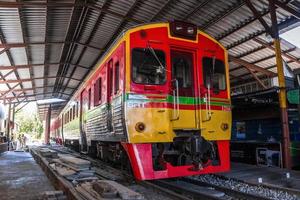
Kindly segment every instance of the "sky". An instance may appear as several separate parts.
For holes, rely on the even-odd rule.
[[[300,26],[297,27],[280,35],[280,37],[284,39],[293,44],[299,48],[300,48]]]

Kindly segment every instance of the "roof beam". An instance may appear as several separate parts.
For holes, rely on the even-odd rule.
[[[13,69],[11,70],[3,76],[5,78],[11,74],[14,73],[15,69]],[[0,69],[1,71],[1,67]],[[2,70],[3,70],[3,69],[2,68]]]
[[[265,89],[267,89],[267,87],[265,85],[255,73],[247,66],[246,67],[247,69],[252,75],[261,86]]]
[[[0,7],[5,8],[12,8],[29,7],[33,7],[37,8],[44,7],[75,7],[90,8],[104,13],[109,14],[118,18],[119,18],[123,19],[124,17],[125,16],[117,12],[95,5],[95,1],[91,2],[82,1],[78,1],[70,3],[60,2],[62,3],[54,2],[28,2],[24,1],[20,2],[11,2],[5,1],[7,2],[0,2]],[[130,21],[136,22],[139,23],[143,23],[145,22],[131,17],[130,18],[126,18]]]
[[[55,86],[53,85],[46,85],[48,86],[34,87],[30,88],[16,89],[12,90],[15,92],[30,91],[38,89],[51,88]],[[11,91],[9,90],[4,90],[0,91],[0,93],[5,93]],[[78,88],[67,87],[67,89],[70,89],[75,90]]]
[[[258,43],[273,51],[275,51],[275,48],[271,45],[267,43],[260,39],[256,38],[253,39],[253,40]],[[282,55],[291,60],[292,60],[297,63],[300,64],[300,61],[296,58],[288,54],[288,53],[284,51],[283,50]]]
[[[258,63],[272,58],[275,57],[275,53],[274,55],[271,55],[257,60],[253,62],[250,63],[252,64],[256,64]],[[283,51],[282,54],[285,53],[291,52],[297,49],[295,48],[297,47],[293,47],[293,48]],[[233,69],[230,70],[230,72],[232,72],[240,69],[244,67],[242,66],[238,66],[240,67],[237,67]]]
[[[13,90],[21,84],[19,83],[17,84],[11,88],[0,95],[0,98],[3,98],[8,94],[13,91],[15,91]]]
[[[275,5],[276,5],[284,10],[288,12],[292,15],[298,19],[300,19],[300,13],[296,10],[292,8],[286,4],[283,3],[277,0],[274,0]]]
[[[188,13],[184,16],[182,20],[187,20],[191,17],[202,8],[207,5],[210,1],[211,0],[208,0],[204,1],[200,3]]]
[[[256,19],[258,19],[267,32],[272,36],[273,36],[273,33],[271,29],[264,19],[263,18],[259,13],[251,2],[251,0],[245,0],[246,3],[248,7],[252,12]]]
[[[34,80],[43,79],[48,78],[46,79],[55,78],[67,78],[77,81],[82,82],[82,80],[80,79],[78,79],[70,77],[60,77],[54,76],[50,76],[48,77],[41,77],[24,79],[8,80],[0,80],[0,84],[15,83],[24,82],[28,82]]]
[[[97,30],[101,24],[103,20],[105,13],[101,12],[98,14],[98,18],[97,21],[92,30],[87,40],[87,43],[90,43],[92,39],[96,33]],[[123,24],[124,26],[126,21],[127,24],[126,16],[127,18],[127,14],[124,19],[122,21],[117,29],[118,30],[110,37],[113,38],[119,33],[116,32],[119,31],[120,26],[122,28]],[[86,50],[86,48],[84,47],[81,52],[77,59],[76,64],[77,65],[79,64]],[[111,5],[112,1],[113,0],[106,0],[103,5],[102,8],[107,8]],[[76,40],[79,35],[80,31],[81,33],[82,26],[81,26],[79,27],[78,28],[78,35],[77,33],[74,37],[74,40]],[[70,76],[71,78],[74,74],[77,67],[74,67],[71,72]],[[104,49],[107,49],[110,44],[109,42],[105,45]],[[84,23],[86,18],[86,14],[82,20],[83,24]],[[65,87],[69,84],[70,80],[71,79],[68,79],[66,85],[65,83]],[[135,1],[134,6],[139,3],[138,2],[138,1]],[[65,89],[66,88],[62,88],[61,89],[64,93]],[[102,56],[102,54],[99,54],[99,56]],[[131,8],[130,10],[127,12],[130,12]],[[98,57],[96,60],[98,61]],[[91,66],[92,68],[95,66]],[[141,1],[140,3],[142,3]]]
[[[8,49],[9,48],[20,48],[29,46],[34,45],[49,45],[66,44],[70,44],[72,43],[83,46],[85,47],[94,49],[98,51],[103,51],[103,49],[87,44],[85,44],[75,41],[65,41],[51,42],[47,41],[49,42],[35,42],[13,43],[2,43],[0,44],[0,48],[4,48]]]
[[[44,93],[44,92],[42,93],[37,93],[28,95],[24,95],[25,94],[23,93],[21,93],[18,95],[14,97],[12,97],[0,98],[0,100],[6,100],[11,101],[15,99],[26,98],[31,97],[35,97],[39,95],[43,95],[54,94],[51,92]],[[69,94],[63,93],[63,95],[69,96]],[[22,95],[20,94],[22,94],[24,94]]]
[[[28,102],[26,102],[26,103],[16,110],[15,113],[17,113],[23,108],[30,103]]]
[[[232,57],[234,56],[229,56],[230,61],[234,62],[241,65],[245,66],[245,67],[250,69],[254,71],[261,72],[271,77],[277,76],[276,75],[276,73],[270,71],[258,66],[254,64],[252,64],[248,62],[238,58]]]
[[[157,18],[161,13],[162,12],[166,10],[172,3],[174,0],[167,0],[165,4],[158,10],[159,11],[155,13],[150,20],[151,21],[153,21],[157,19]]]
[[[7,50],[7,48],[5,48],[0,51],[0,55],[6,52]]]
[[[233,26],[223,33],[219,34],[216,38],[217,40],[221,40],[230,35],[238,31],[252,23],[258,19],[254,16],[252,16],[250,17],[239,24]],[[260,13],[258,15],[259,17],[263,17],[265,16],[269,13],[269,9],[268,8],[258,12]],[[280,27],[281,25],[287,23],[284,21],[277,25]],[[287,0],[284,4],[288,4],[291,0]],[[287,20],[289,20],[288,18]]]
[[[78,67],[80,68],[89,69],[91,68],[80,65],[76,65],[71,63],[45,63],[47,64],[42,63],[40,64],[34,64],[22,65],[6,66],[0,66],[0,70],[13,70],[25,68],[25,69],[27,68],[31,68],[37,66],[47,66],[54,65],[65,64],[69,64],[69,65]]]
[[[232,4],[224,10],[217,15],[215,16],[209,21],[200,26],[200,28],[205,30],[206,29],[210,27],[212,25],[216,23],[225,17],[229,15],[244,5],[244,1],[243,0],[240,0],[236,1],[236,2]]]

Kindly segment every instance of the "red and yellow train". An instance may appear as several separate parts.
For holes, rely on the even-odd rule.
[[[231,108],[228,63],[227,51],[221,44],[208,35],[198,30],[195,25],[178,21],[167,23],[155,23],[142,25],[129,29],[120,36],[99,62],[94,70],[88,77],[71,99],[58,118],[53,121],[51,128],[52,137],[62,138],[66,146],[74,147],[92,154],[97,155],[100,159],[118,162],[122,164],[129,162],[136,178],[140,180],[158,179],[227,171],[230,167],[229,144],[231,132]]]

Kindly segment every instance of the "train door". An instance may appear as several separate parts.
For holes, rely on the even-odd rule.
[[[230,96],[228,95],[226,74],[225,59],[225,55],[224,50],[218,45],[214,43],[210,40],[202,36],[202,43],[200,43],[198,60],[199,64],[199,69],[198,76],[203,77],[199,85],[201,85],[200,90],[201,91],[199,95],[201,106],[200,113],[199,113],[201,120],[200,119],[202,134],[211,139],[216,139],[219,134],[220,126],[216,126],[222,122],[229,122],[228,120],[231,118],[230,113],[230,109],[229,100]]]
[[[112,110],[113,92],[113,61],[112,59],[108,62],[107,69],[107,84],[106,82],[107,88],[107,126],[108,132],[112,132],[113,131],[112,118]]]
[[[88,105],[88,102],[87,95],[84,95],[85,91],[85,90],[81,92],[80,97],[80,113],[79,117],[80,123],[80,129],[81,147],[81,151],[86,152],[87,150],[87,146],[86,129],[86,113]]]
[[[171,52],[172,79],[171,84],[172,84],[173,108],[172,116],[171,117],[171,121],[173,121],[173,129],[188,130],[192,130],[197,128],[196,119],[196,113],[195,92],[194,87],[195,89],[195,72],[194,68],[195,62],[195,51],[185,51],[172,49]]]

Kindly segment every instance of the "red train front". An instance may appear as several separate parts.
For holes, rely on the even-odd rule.
[[[145,180],[175,177],[218,172],[229,170],[229,144],[231,128],[231,118],[227,53],[224,47],[206,34],[198,30],[194,25],[181,22],[173,22],[171,23],[161,23],[147,24],[130,29],[122,34],[99,63],[94,71],[87,79],[61,114],[65,141],[80,145],[82,149],[96,155],[101,159],[124,164],[128,157],[136,179]],[[72,134],[72,139],[66,136]]]

